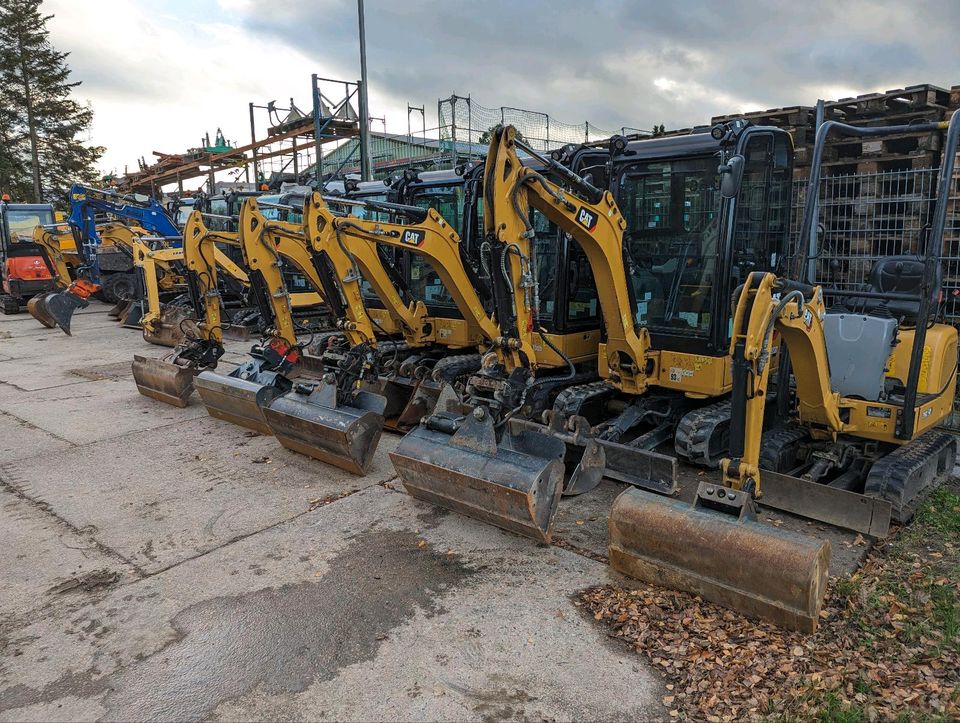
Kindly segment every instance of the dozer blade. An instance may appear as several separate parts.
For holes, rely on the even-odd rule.
[[[350,405],[338,404],[336,398],[336,385],[321,381],[313,390],[298,384],[289,392],[273,399],[263,411],[270,429],[284,447],[357,474],[365,474],[369,469],[383,429],[386,397],[362,390],[354,395]]]
[[[141,394],[165,403],[182,408],[187,406],[189,398],[193,390],[193,381],[198,371],[193,367],[184,367],[161,360],[135,355],[132,365],[133,377]]]
[[[56,326],[56,321],[50,313],[46,309],[42,302],[46,294],[35,296],[28,300],[27,305],[28,312],[45,327],[52,328]]]
[[[640,488],[666,495],[673,495],[678,488],[676,459],[670,456],[614,442],[592,439],[586,445],[581,461],[574,470],[564,490],[564,495],[582,494],[595,488],[604,477],[627,483]]]
[[[467,515],[521,535],[545,542],[550,542],[553,524],[563,485],[565,444],[557,438],[534,431],[505,431],[501,440],[497,442],[493,422],[488,413],[481,418],[468,414],[454,435],[420,425],[405,436],[390,456],[407,492],[417,498]]]
[[[695,506],[631,488],[623,492],[615,501],[609,516],[609,562],[619,572],[649,583],[689,592],[746,614],[767,619],[783,627],[808,632],[816,630],[827,580],[831,551],[829,542],[765,525],[756,521],[749,495],[701,482]]]
[[[46,326],[50,326],[46,321],[52,319],[67,335],[71,335],[71,322],[73,314],[79,309],[85,308],[90,304],[87,300],[67,291],[61,291],[48,294],[40,298],[30,311],[31,315]]]
[[[263,373],[253,381],[233,375],[224,375],[208,370],[202,372],[194,378],[194,384],[210,416],[242,426],[264,434],[272,434],[262,411],[273,399],[288,389],[276,384],[278,375]]]

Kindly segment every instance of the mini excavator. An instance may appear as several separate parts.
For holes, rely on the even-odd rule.
[[[610,181],[619,175],[625,187],[636,178],[650,190],[633,188],[643,209],[658,207],[662,240],[677,223],[686,252],[674,253],[656,269],[640,268],[624,242],[631,229],[611,192],[599,189],[556,159],[546,159],[514,136],[513,128],[500,128],[493,134],[484,178],[484,256],[492,277],[501,340],[458,404],[438,409],[402,440],[392,458],[406,489],[413,495],[547,542],[564,483],[565,457],[582,454],[565,492],[578,493],[592,489],[605,474],[666,495],[676,490],[676,461],[653,448],[668,438],[688,409],[730,392],[729,368],[720,352],[695,354],[689,343],[679,351],[658,348],[647,326],[652,319],[667,320],[667,331],[687,340],[726,321],[720,313],[711,317],[718,251],[732,255],[729,229],[735,228],[739,187],[750,154],[764,183],[775,177],[789,188],[789,136],[778,131],[733,125],[681,141],[628,143],[615,137],[599,165]],[[569,307],[586,302],[588,320],[605,325],[605,340],[585,333],[583,355],[576,358],[556,346],[539,322],[541,303],[553,308],[557,292],[530,269],[540,269],[540,260],[528,244],[535,234],[530,208],[559,229],[584,260],[564,265]],[[775,244],[773,254],[759,253],[765,264],[777,259],[788,226],[785,221],[754,243]],[[540,161],[543,172],[520,162],[518,150]],[[720,184],[717,162],[725,160],[731,180]],[[612,427],[618,436],[600,436]]]
[[[83,261],[75,279],[62,291],[52,292],[39,297],[28,308],[29,312],[45,326],[51,326],[51,321],[71,336],[71,319],[76,310],[86,307],[89,303],[88,298],[101,290],[100,261],[98,251],[101,242],[96,216],[105,213],[135,223],[149,232],[171,240],[172,245],[179,245],[179,230],[163,208],[152,199],[143,200],[137,197],[121,196],[113,192],[77,185],[73,185],[70,193],[71,209],[69,223],[73,231],[77,249]]]
[[[155,254],[179,253],[184,263],[189,295],[194,307],[196,320],[187,320],[191,328],[180,341],[169,359],[157,359],[135,355],[132,370],[137,387],[141,394],[177,407],[185,407],[191,394],[194,377],[202,370],[215,368],[224,352],[220,322],[221,304],[217,278],[216,248],[213,235],[205,234],[200,212],[193,212],[185,227],[182,249],[175,250],[167,249],[155,252],[141,242],[136,243],[137,266],[143,270],[143,283],[152,310],[160,306],[153,259]],[[159,318],[158,311],[155,318],[144,318],[145,334]]]
[[[942,277],[940,260],[960,130],[960,115],[953,116],[947,129],[930,232],[919,240],[917,253],[877,259],[865,288],[830,289],[761,272],[751,272],[733,294],[733,323],[729,351],[733,372],[729,451],[721,463],[722,483],[701,482],[693,507],[630,489],[619,495],[610,513],[609,557],[612,567],[640,579],[688,591],[789,627],[808,631],[816,629],[831,551],[828,542],[767,527],[756,520],[755,502],[880,538],[887,535],[891,521],[908,522],[924,495],[954,469],[958,445],[956,437],[937,428],[952,411],[957,371],[957,329],[938,320]],[[829,135],[859,138],[944,128],[945,124],[861,128],[830,121],[818,128],[798,248],[807,250],[816,224],[822,156]],[[792,394],[780,424],[764,424],[772,362],[778,344],[786,347],[792,369]]]
[[[480,357],[474,350],[494,331],[461,256],[459,236],[435,210],[397,204],[343,199],[315,194],[305,208],[305,223],[322,283],[338,317],[341,334],[329,336],[323,354],[324,372],[318,381],[297,383],[290,392],[272,401],[264,411],[273,432],[285,446],[356,473],[363,473],[368,468],[386,420],[396,429],[416,424],[444,383],[455,383],[479,367]],[[437,271],[440,282],[462,314],[431,317],[423,300],[409,297],[404,279],[392,271],[386,250],[410,250]],[[406,217],[406,224],[333,214],[328,203]],[[366,283],[382,305],[398,334],[383,326],[368,312],[362,282]]]
[[[251,358],[226,375],[208,369],[201,372],[193,381],[209,415],[266,434],[271,434],[262,410],[272,398],[290,390],[292,383],[288,377],[298,374],[304,346],[298,338],[298,330],[312,334],[312,330],[299,323],[294,315],[291,296],[284,283],[285,260],[299,260],[294,262],[314,291],[306,292],[317,302],[321,301],[320,283],[315,270],[305,262],[308,256],[302,253],[304,240],[302,224],[266,219],[257,198],[246,198],[241,208],[238,228],[242,252],[250,283],[250,295],[260,314],[262,338],[251,350]]]

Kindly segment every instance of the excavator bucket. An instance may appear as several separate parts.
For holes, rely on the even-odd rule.
[[[157,400],[181,408],[186,407],[193,390],[193,381],[197,371],[195,367],[185,367],[162,360],[135,355],[132,365],[133,376],[140,393]]]
[[[150,343],[162,346],[175,347],[184,339],[183,321],[193,318],[192,310],[185,306],[171,304],[162,306],[159,319],[154,320],[149,329],[144,326],[143,333],[144,340]]]
[[[290,383],[279,374],[259,371],[259,362],[252,360],[228,375],[219,374],[208,370],[202,372],[194,378],[194,384],[210,416],[224,420],[268,435],[272,433],[262,410],[276,397],[290,389]]]
[[[616,570],[642,581],[694,594],[749,615],[763,618],[790,629],[812,632],[816,629],[827,581],[831,550],[829,542],[758,523],[755,516],[753,502],[746,493],[702,482],[694,505],[629,488],[614,501],[609,517],[609,562]]]
[[[52,319],[67,335],[71,335],[71,322],[73,314],[79,309],[86,308],[89,304],[88,300],[68,291],[48,293],[41,297],[32,308],[28,307],[32,316],[46,326],[50,326],[47,322]]]
[[[285,447],[354,473],[365,474],[369,469],[384,426],[384,413],[387,399],[381,395],[361,390],[352,396],[351,405],[337,404],[335,383],[320,381],[314,388],[299,384],[289,392],[272,400],[263,411],[270,430]]]
[[[122,318],[129,304],[129,300],[121,299],[114,304],[107,312],[108,317],[118,320]]]
[[[557,438],[536,432],[507,430],[498,442],[491,416],[478,407],[479,412],[468,414],[452,437],[448,431],[432,429],[423,423],[407,434],[390,456],[405,488],[412,496],[484,521],[521,535],[545,542],[551,539],[552,527],[563,486],[565,444]]]
[[[56,326],[56,321],[41,302],[46,295],[37,295],[28,300],[27,305],[28,312],[45,327],[52,328]]]
[[[125,306],[122,310],[118,319],[124,328],[142,329],[141,320],[144,314],[144,310],[142,302],[136,301],[127,301]]]

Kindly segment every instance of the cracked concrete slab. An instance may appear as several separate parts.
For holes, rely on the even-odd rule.
[[[20,631],[17,665],[8,667],[0,694],[0,717],[11,720],[43,717],[57,705],[64,716],[174,720],[288,718],[372,720],[450,720],[510,718],[636,720],[662,717],[660,680],[580,615],[569,599],[577,589],[610,578],[607,566],[554,547],[537,547],[520,538],[413,501],[405,495],[373,487],[284,524],[157,575],[117,587],[100,600],[63,619],[40,618]]]
[[[159,429],[129,434],[30,460],[3,464],[0,471],[20,493],[50,506],[76,527],[93,529],[95,538],[147,572],[163,569],[303,513],[329,499],[379,483],[394,475],[387,453],[395,447],[396,438],[384,439],[369,474],[361,478],[282,448],[274,438],[204,416],[184,419]],[[62,470],[70,470],[70,484],[63,483]]]
[[[0,460],[7,462],[63,450],[73,446],[70,442],[15,416],[4,412],[0,412]]]
[[[70,595],[75,591],[88,591],[97,580],[112,579],[114,575],[132,579],[132,571],[102,549],[83,532],[58,522],[42,508],[5,489],[0,489],[0,544],[5,552],[0,557],[0,577],[4,582],[0,603],[0,620],[20,619],[61,597]]]
[[[527,718],[649,719],[662,717],[660,678],[582,617],[570,598],[577,589],[616,578],[607,566],[569,550],[545,547],[414,500],[400,492],[387,456],[399,437],[384,434],[371,474],[359,478],[282,448],[274,439],[210,418],[198,402],[183,410],[139,396],[127,368],[135,352],[159,358],[171,352],[106,319],[106,306],[93,304],[78,316],[76,337],[38,328],[34,319],[1,317],[0,398],[0,542],[9,552],[0,563],[1,579],[17,581],[0,589],[0,720],[77,720],[154,718],[160,720],[283,718],[397,720]],[[564,501],[571,538],[596,524],[581,501]],[[223,371],[245,359],[251,342],[229,342]],[[601,546],[596,527],[581,542]]]

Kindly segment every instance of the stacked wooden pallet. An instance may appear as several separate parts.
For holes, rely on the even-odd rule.
[[[820,273],[823,280],[864,282],[874,259],[885,255],[915,252],[932,209],[935,175],[930,169],[939,167],[943,131],[911,130],[882,138],[853,138],[831,137],[824,148],[821,193],[824,199],[821,209],[821,221],[825,226]],[[960,105],[960,85],[950,90],[927,84],[825,102],[823,118],[866,127],[905,125],[947,120]],[[816,108],[809,106],[794,106],[746,114],[714,117],[714,123],[743,117],[759,125],[773,125],[790,131],[795,145],[795,180],[808,178],[816,129]],[[945,256],[956,256],[960,272],[960,229],[945,238]]]
[[[825,102],[823,118],[861,126],[886,126],[945,120],[960,104],[960,85],[949,90],[928,84]],[[912,131],[894,136],[872,139],[833,138],[827,144],[824,155],[825,176],[935,167],[938,163],[943,133]],[[743,117],[759,125],[771,125],[789,130],[794,140],[797,177],[806,177],[816,132],[816,109],[810,106],[793,106],[743,114],[731,114],[713,117],[712,124]]]

